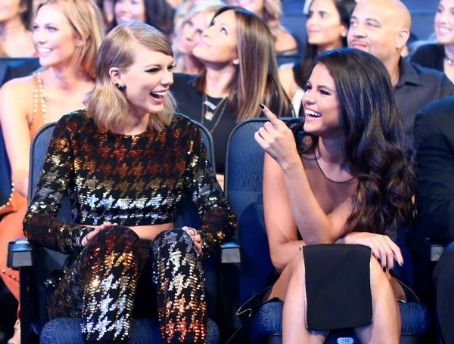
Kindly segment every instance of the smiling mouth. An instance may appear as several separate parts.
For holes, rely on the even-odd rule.
[[[305,109],[305,116],[307,116],[313,118],[318,118],[322,117],[322,114],[320,112],[307,109]]]
[[[155,98],[158,99],[160,99],[164,97],[167,93],[167,91],[157,91],[155,92],[150,92],[150,95]]]

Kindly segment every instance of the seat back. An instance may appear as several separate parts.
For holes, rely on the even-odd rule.
[[[28,75],[35,70],[40,66],[38,58],[30,57],[0,57],[0,85],[11,79]]]
[[[30,274],[30,285],[36,288],[30,288],[30,293],[29,298],[34,301],[37,300],[32,306],[31,312],[31,324],[34,333],[40,333],[42,327],[48,321],[47,310],[47,303],[48,289],[53,287],[54,279],[58,277],[52,278],[52,272],[60,269],[64,264],[67,258],[65,254],[36,245],[34,245],[33,252],[33,267]],[[38,184],[50,141],[55,127],[55,123],[51,123],[43,127],[36,135],[31,144],[30,159],[29,186],[29,200],[31,201]],[[189,197],[185,197],[182,202],[177,212],[176,227],[184,225],[192,226],[197,228],[201,222],[195,206]],[[207,260],[205,268],[208,290],[207,294],[209,309],[209,316],[217,307],[217,284],[214,282],[217,278],[216,270],[217,259]],[[199,124],[194,122],[201,132],[202,141],[207,149],[207,157],[214,169],[214,154],[212,137],[208,130]],[[71,207],[69,194],[64,198],[58,215],[59,219],[65,223],[73,223],[73,217]]]
[[[238,226],[237,237],[241,250],[241,256],[238,299],[240,304],[273,283],[276,277],[274,268],[271,262],[263,214],[262,183],[264,150],[255,142],[254,134],[267,120],[262,117],[245,121],[237,125],[232,131],[228,139],[225,184],[225,192],[232,209],[237,216]],[[289,125],[302,122],[302,118],[282,118]]]

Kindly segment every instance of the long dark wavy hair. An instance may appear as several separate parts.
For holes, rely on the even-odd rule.
[[[295,80],[300,88],[304,88],[309,77],[315,59],[319,53],[317,45],[311,44],[306,40],[306,42],[303,56],[300,63],[299,68],[297,71]],[[356,0],[333,0],[335,6],[338,12],[340,17],[341,23],[343,25],[348,29],[350,25],[350,21],[351,15],[356,5]],[[347,48],[347,37],[342,37],[342,46]]]
[[[388,72],[380,60],[370,54],[356,49],[344,48],[325,52],[316,59],[316,64],[324,64],[334,81],[339,104],[339,109],[346,139],[345,150],[352,174],[358,181],[358,186],[355,205],[346,225],[346,231],[365,231],[386,234],[393,234],[399,225],[412,223],[414,211],[412,199],[415,189],[415,179],[412,154],[403,131],[402,116],[397,109]],[[302,152],[312,151],[317,144],[317,136],[309,136],[311,140],[301,140]]]

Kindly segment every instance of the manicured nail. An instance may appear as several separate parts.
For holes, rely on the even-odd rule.
[[[259,107],[263,110],[265,108],[264,104],[259,104]]]

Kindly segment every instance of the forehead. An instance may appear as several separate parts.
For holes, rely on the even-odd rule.
[[[356,5],[352,15],[353,18],[366,20],[368,19],[377,21],[381,23],[386,23],[392,20],[395,15],[394,11],[383,3],[381,5],[379,2],[371,1],[365,0],[367,1],[361,1]]]
[[[335,85],[334,80],[330,73],[328,69],[325,65],[321,63],[317,63],[313,69],[309,80],[311,83],[322,84],[329,87],[333,89],[335,88]]]
[[[227,10],[218,15],[214,18],[213,17],[213,22],[216,24],[222,24],[227,25],[231,27],[235,27],[236,22],[235,13],[231,10]]]
[[[440,0],[439,4],[446,7],[454,7],[454,0]]]
[[[65,22],[69,25],[69,21],[58,6],[51,4],[41,6],[35,16],[34,21],[37,22],[56,22],[54,23],[61,22],[59,23]]]
[[[337,12],[337,10],[333,0],[313,0],[311,4],[309,9],[313,11],[317,11],[322,10],[332,12]]]
[[[135,58],[134,61],[138,64],[145,66],[150,65],[167,65],[173,63],[173,58],[171,55],[167,55],[161,52],[152,49],[141,44],[136,44],[133,49],[134,54]]]

